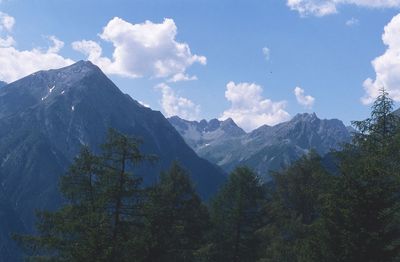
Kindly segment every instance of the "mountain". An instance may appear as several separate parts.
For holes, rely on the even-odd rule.
[[[319,154],[324,155],[328,153],[331,149],[338,149],[342,143],[351,141],[350,134],[346,126],[339,120],[335,119],[327,120],[318,118],[315,113],[311,114],[306,113],[299,114],[289,121],[273,126],[264,125],[249,133],[241,132],[234,132],[233,136],[226,132],[222,132],[223,135],[209,138],[207,130],[199,133],[191,130],[202,130],[196,127],[199,123],[206,122],[205,120],[195,123],[184,120],[179,121],[177,117],[169,118],[170,122],[184,138],[185,140],[199,155],[220,166],[228,172],[240,165],[247,165],[253,168],[267,179],[269,171],[277,170],[289,164],[305,153],[312,149],[316,150]],[[238,126],[231,120],[225,120],[230,122],[230,126]],[[219,121],[221,126],[224,121]],[[202,137],[208,137],[207,141]]]
[[[99,151],[99,146],[104,140],[108,129],[112,127],[126,134],[141,138],[144,142],[141,148],[143,152],[158,155],[159,161],[154,165],[143,165],[135,171],[144,178],[145,183],[153,183],[161,170],[167,169],[175,159],[180,162],[189,172],[201,196],[206,199],[216,192],[225,179],[225,175],[220,168],[197,156],[160,112],[144,107],[127,95],[122,93],[102,72],[98,67],[89,62],[82,61],[59,70],[40,71],[0,88],[0,184],[7,206],[0,213],[9,207],[12,211],[9,218],[15,215],[29,232],[34,228],[34,209],[54,209],[60,205],[61,199],[57,188],[59,176],[65,173],[72,160],[79,152],[82,145],[87,145],[95,151]],[[4,231],[6,224],[0,223],[0,232]],[[0,253],[1,258],[4,253]]]
[[[12,204],[5,195],[3,189],[0,184],[0,247],[0,261],[4,262],[9,261],[15,261],[16,255],[20,252],[18,248],[17,244],[10,240],[10,235],[14,233],[22,233],[26,232],[24,225],[17,214]]]
[[[236,125],[236,124],[230,117],[226,120],[222,121],[215,119],[210,120],[209,122],[205,120],[197,121],[190,121],[182,119],[177,116],[174,116],[168,119],[169,121],[176,129],[182,136],[188,144],[195,150],[199,150],[203,147],[207,146],[214,141],[219,140],[223,140],[228,139],[234,137],[239,137],[245,135],[245,131]]]
[[[7,85],[7,83],[2,81],[0,81],[0,88]]]

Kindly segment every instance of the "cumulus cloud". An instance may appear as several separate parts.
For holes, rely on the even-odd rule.
[[[172,78],[168,79],[168,82],[175,82],[186,81],[190,81],[197,80],[197,77],[195,76],[190,76],[186,74],[182,73],[177,73],[179,74],[175,74]]]
[[[166,19],[161,23],[154,23],[149,21],[139,24],[132,24],[116,17],[107,24],[100,35],[101,40],[112,43],[114,50],[111,58],[104,56],[100,43],[90,40],[77,41],[72,43],[72,48],[86,55],[89,60],[101,67],[105,73],[131,77],[147,77],[166,78],[167,81],[172,82],[196,80],[196,76],[189,75],[186,71],[193,64],[205,65],[207,61],[206,57],[192,54],[188,44],[176,41],[177,27],[172,19]],[[51,42],[50,47],[46,49],[40,48],[34,48],[30,50],[20,50],[16,48],[16,42],[11,34],[15,21],[13,17],[0,11],[0,79],[9,82],[36,71],[62,67],[71,64],[73,60],[64,57],[59,54],[65,43],[53,36],[47,37]]]
[[[263,47],[262,52],[264,56],[264,58],[268,61],[270,58],[270,49],[267,47]]]
[[[378,95],[381,88],[384,87],[390,95],[395,101],[400,101],[400,37],[399,39],[400,31],[400,14],[398,14],[385,26],[383,35],[382,36],[383,43],[387,46],[387,48],[384,54],[376,58],[371,62],[376,74],[375,79],[368,78],[364,81],[363,85],[365,93],[361,100],[363,104],[371,104]]]
[[[176,115],[182,118],[189,120],[197,120],[199,116],[200,110],[200,106],[191,101],[190,99],[180,96],[173,91],[175,90],[163,83],[156,86],[156,89],[161,90],[162,96],[160,103],[164,113],[168,117],[174,116]]]
[[[345,24],[347,24],[345,25],[351,27],[359,25],[359,20],[355,18],[350,18],[352,19],[347,20]]]
[[[72,47],[73,49],[82,53],[86,55],[88,60],[92,61],[94,63],[100,67],[101,67],[104,72],[111,74],[117,74],[118,72],[119,71],[114,71],[114,69],[112,65],[112,61],[108,58],[104,57],[102,57],[102,49],[99,43],[89,40],[82,40],[80,41],[76,41],[72,43]],[[125,75],[120,72],[119,75]]]
[[[269,99],[262,98],[262,94],[263,90],[262,87],[254,83],[239,83],[237,84],[231,81],[226,85],[225,98],[231,103],[231,107],[222,113],[221,119],[231,118],[246,131],[250,131],[264,124],[273,125],[286,120],[289,118],[289,113],[285,111],[286,105],[285,101],[274,102]]]
[[[50,69],[59,68],[72,64],[74,61],[70,59],[65,58],[58,54],[47,51],[42,51],[38,49],[26,50],[19,50],[12,46],[7,47],[0,47],[0,80],[7,82],[11,82],[39,70],[46,70]]]
[[[295,87],[294,92],[297,102],[301,105],[307,108],[312,108],[313,105],[315,101],[315,98],[309,95],[305,95],[305,90],[299,87]]]
[[[353,5],[361,7],[374,8],[400,8],[400,0],[287,0],[287,5],[290,9],[298,12],[302,16],[309,16],[311,15],[320,17],[337,13],[338,11],[338,7],[342,5]]]
[[[64,46],[64,42],[60,40],[54,36],[49,36],[48,38],[52,43],[53,45],[48,48],[47,53],[56,53],[60,52],[60,51]]]
[[[59,53],[64,44],[62,41],[53,36],[48,37],[52,44],[48,49],[44,51],[39,48],[34,48],[30,50],[20,50],[15,47],[16,42],[12,36],[10,35],[16,20],[12,17],[4,13],[0,13],[0,80],[8,82],[11,82],[39,70],[45,70],[54,68],[58,68],[72,64],[75,61],[62,57]]]
[[[0,47],[7,47],[11,46],[15,44],[15,41],[13,37],[9,35],[13,28],[15,23],[15,19],[11,16],[7,14],[0,11]]]
[[[14,38],[8,35],[9,36],[2,37],[4,38],[0,37],[0,48],[3,47],[9,47],[15,45],[16,42],[15,42]]]
[[[15,18],[7,14],[0,11],[0,31],[6,31],[11,32],[14,26],[15,22]]]
[[[192,54],[188,43],[179,42],[175,39],[177,34],[177,27],[172,19],[166,19],[161,23],[155,23],[148,21],[138,24],[133,24],[115,16],[104,28],[99,37],[103,40],[112,43],[114,48],[112,59],[103,56],[100,44],[93,41],[84,40],[75,42],[71,45],[74,49],[87,55],[89,60],[98,65],[107,73],[120,75],[133,78],[140,77],[146,77],[169,78],[173,81],[194,80],[195,77],[186,75],[187,68],[196,63],[206,65],[206,57]]]

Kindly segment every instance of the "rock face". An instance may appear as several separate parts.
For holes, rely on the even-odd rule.
[[[89,62],[81,61],[68,67],[56,70],[41,71],[0,88],[0,222],[2,221],[4,212],[9,213],[8,219],[23,224],[23,228],[29,231],[34,227],[34,209],[53,209],[60,205],[60,198],[57,187],[59,176],[65,173],[72,160],[79,152],[82,145],[87,145],[97,152],[110,126],[123,133],[141,138],[144,142],[141,148],[143,152],[158,155],[159,161],[153,166],[142,166],[136,172],[143,176],[145,183],[154,182],[160,171],[168,168],[174,160],[180,162],[189,172],[201,196],[206,199],[214,193],[225,179],[225,175],[221,169],[196,155],[160,112],[144,107],[127,95],[122,93],[101,71],[98,67]],[[3,236],[4,224],[0,223],[0,241]],[[0,258],[5,254],[4,245],[0,245]]]
[[[237,127],[228,130],[236,130],[232,133],[218,131],[219,136],[209,136],[210,132],[197,128],[207,121],[193,122],[180,119],[176,117],[170,118],[169,120],[186,141],[199,155],[220,166],[229,172],[236,166],[241,165],[247,165],[253,168],[261,175],[268,179],[268,171],[277,170],[289,164],[311,149],[315,150],[323,156],[332,149],[338,149],[342,143],[350,141],[351,137],[349,131],[341,121],[336,119],[326,120],[319,119],[314,113],[310,114],[305,113],[296,115],[292,120],[273,126],[264,125],[249,133],[246,133],[242,130],[231,120],[219,121],[214,119],[209,123],[217,121],[221,127],[223,123],[228,122],[230,127]]]

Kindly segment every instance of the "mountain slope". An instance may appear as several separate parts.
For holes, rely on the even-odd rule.
[[[0,181],[5,195],[17,215],[28,230],[32,230],[34,222],[34,209],[54,209],[62,202],[57,189],[58,177],[64,174],[72,160],[79,152],[82,145],[87,145],[96,151],[104,140],[108,128],[112,127],[126,134],[141,138],[144,142],[141,148],[143,152],[158,155],[159,161],[153,166],[142,166],[136,172],[144,177],[146,183],[154,182],[159,172],[169,167],[172,161],[177,160],[190,172],[193,180],[203,198],[207,198],[213,194],[223,182],[225,178],[221,169],[198,157],[192,149],[188,147],[181,137],[160,112],[144,107],[127,95],[123,94],[98,68],[89,62],[81,61],[71,66],[57,70],[41,71],[0,88]]]
[[[287,165],[305,153],[312,149],[323,155],[327,153],[332,149],[338,149],[341,143],[350,141],[350,135],[347,129],[342,122],[336,119],[328,120],[321,120],[314,114],[298,114],[292,120],[273,126],[269,126],[265,125],[249,133],[244,133],[233,136],[226,135],[205,142],[201,139],[196,140],[198,144],[188,143],[199,155],[220,166],[227,171],[231,171],[236,165],[247,165],[253,168],[260,174],[264,175],[273,170],[277,170]],[[187,132],[182,132],[183,119],[178,127],[175,117],[173,122],[171,117],[169,120],[176,128],[184,138],[188,142]]]
[[[18,248],[17,244],[13,242],[10,238],[13,233],[25,233],[25,228],[22,222],[19,217],[16,213],[14,208],[12,204],[5,195],[3,189],[0,184],[0,247],[0,262],[14,261],[17,255],[20,251]]]

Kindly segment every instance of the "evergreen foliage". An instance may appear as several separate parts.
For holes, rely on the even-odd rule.
[[[255,233],[261,224],[263,216],[262,214],[265,196],[264,188],[255,174],[249,169],[245,167],[239,167],[232,172],[226,184],[217,195],[211,205],[210,211],[212,224],[211,246],[210,249],[212,261],[231,261],[235,262],[242,261],[255,261],[257,253],[257,248],[259,241]]]
[[[140,211],[143,204],[143,191],[140,187],[141,179],[131,172],[134,166],[142,161],[153,159],[149,156],[144,155],[139,152],[139,141],[125,136],[111,129],[102,148],[102,153],[97,156],[90,152],[87,148],[83,148],[66,175],[61,178],[60,189],[66,200],[66,204],[61,209],[54,212],[44,211],[38,213],[38,236],[18,236],[19,241],[31,252],[30,260],[37,261],[129,261],[136,250],[132,248],[142,224],[142,217]]]
[[[392,114],[393,102],[383,88],[380,95],[375,102],[372,108],[371,118],[361,121],[353,122],[360,133],[355,135],[353,143],[346,146],[343,151],[337,153],[340,163],[341,175],[331,192],[328,204],[324,213],[327,228],[329,232],[331,248],[336,255],[336,261],[393,261],[397,258],[400,251],[400,226],[399,222],[400,200],[400,168],[399,163],[400,157],[399,122],[396,116]]]
[[[201,200],[197,194],[187,172],[176,163],[174,163],[168,172],[161,173],[159,183],[148,190],[148,198],[145,204],[144,209],[145,222],[144,223],[144,243],[145,260],[150,262],[173,261],[193,261],[195,256],[196,252],[204,242],[205,233],[209,225],[209,218],[206,206],[202,204]]]
[[[329,187],[332,178],[324,169],[321,164],[321,158],[312,150],[309,154],[303,157],[285,170],[274,174],[274,179],[275,183],[271,198],[266,205],[268,216],[264,226],[258,233],[262,235],[263,243],[263,255],[261,261],[322,261],[326,255],[326,251],[320,241],[323,236],[322,222],[320,216],[325,194]]]

